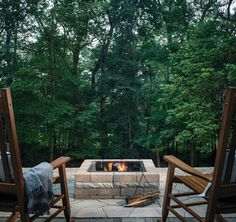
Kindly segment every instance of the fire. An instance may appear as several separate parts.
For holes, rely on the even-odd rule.
[[[128,169],[128,164],[127,166],[126,162],[120,161],[122,162],[114,162],[116,163],[112,162],[108,162],[104,167],[103,165],[103,170],[107,172],[108,171],[121,171],[119,172],[127,171]]]
[[[107,166],[104,166],[103,169],[105,171],[112,171],[113,169],[113,163],[112,162],[108,162]]]
[[[108,164],[108,170],[111,171],[112,171],[113,164],[114,163],[110,162]]]
[[[127,167],[128,168],[125,162],[120,162],[117,167],[118,171],[127,171]]]

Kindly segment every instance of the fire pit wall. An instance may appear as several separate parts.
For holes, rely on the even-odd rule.
[[[159,175],[156,168],[151,160],[147,159],[127,159],[117,160],[119,159],[105,160],[88,160],[90,159],[84,161],[79,169],[75,175],[75,190],[74,194],[76,199],[118,199],[136,195],[141,195],[159,190]],[[88,172],[91,168],[91,164],[95,161],[142,161],[144,166],[146,170],[145,172]]]

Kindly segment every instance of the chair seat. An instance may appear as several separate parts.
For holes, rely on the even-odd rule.
[[[10,209],[12,209],[12,211],[16,211],[17,209],[17,199],[15,195],[11,195],[2,193],[0,193],[0,209],[2,210],[7,209],[5,210]]]
[[[234,194],[232,197],[228,197],[220,198],[218,202],[217,201],[216,211],[219,213],[234,213],[236,210],[236,198]]]
[[[177,182],[181,182],[194,191],[200,194],[201,193],[204,191],[206,186],[207,186],[208,182],[202,179],[195,176],[191,176],[187,175],[188,176],[175,176],[175,181]]]

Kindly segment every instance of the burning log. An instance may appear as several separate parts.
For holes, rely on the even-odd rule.
[[[131,197],[126,198],[127,205],[124,206],[128,207],[139,207],[146,206],[153,203],[157,198],[159,198],[160,193],[161,192],[157,191],[156,192],[148,194],[142,195]]]

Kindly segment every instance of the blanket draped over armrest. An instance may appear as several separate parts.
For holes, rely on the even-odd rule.
[[[24,174],[25,184],[26,188],[27,202],[28,213],[31,214],[43,215],[45,213],[49,213],[50,206],[50,202],[52,201],[54,197],[53,184],[52,177],[53,173],[53,169],[52,165],[46,162],[43,162],[38,165],[32,168],[26,172]]]

